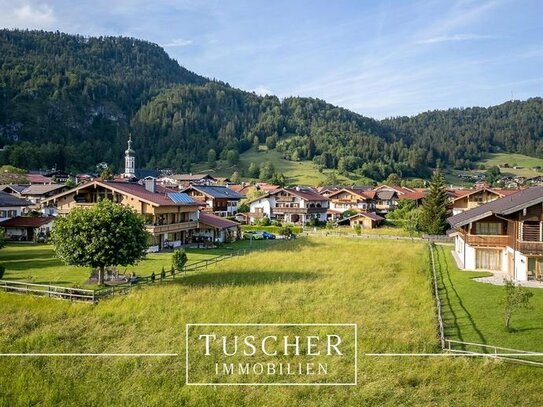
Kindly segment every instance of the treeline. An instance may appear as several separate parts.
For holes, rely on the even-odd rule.
[[[312,160],[318,167],[336,169],[341,173],[352,173],[381,181],[393,173],[405,177],[428,177],[435,166],[452,166],[459,169],[470,168],[486,153],[497,151],[515,152],[543,157],[543,99],[537,98],[522,102],[511,102],[489,108],[454,109],[424,113],[410,118],[405,117],[376,121],[317,99],[294,97],[281,100],[273,96],[264,97],[232,88],[226,84],[208,80],[184,69],[157,45],[132,38],[112,37],[89,38],[49,32],[0,30],[0,144],[5,147],[0,157],[0,163],[31,169],[56,167],[76,171],[92,170],[98,162],[105,161],[117,167],[121,163],[128,133],[132,133],[139,166],[150,168],[170,168],[189,172],[193,163],[219,158],[235,164],[239,155],[251,147],[264,143],[271,149],[276,149],[288,160]]]

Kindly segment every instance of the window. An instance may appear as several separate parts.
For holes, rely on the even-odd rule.
[[[499,235],[503,234],[502,231],[502,223],[496,222],[479,222],[475,224],[476,226],[476,234],[479,235]]]
[[[0,217],[6,217],[6,211],[4,210],[0,210]]]
[[[494,271],[501,270],[501,260],[500,251],[496,250],[476,249],[476,269],[490,270]]]

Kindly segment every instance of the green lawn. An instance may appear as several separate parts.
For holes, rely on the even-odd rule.
[[[485,360],[465,358],[371,357],[364,354],[372,352],[438,352],[434,304],[430,287],[427,247],[422,243],[405,241],[373,241],[343,238],[331,239],[316,237],[277,242],[267,250],[259,251],[218,264],[203,272],[189,275],[171,283],[139,288],[126,295],[111,298],[94,305],[75,303],[0,292],[0,352],[108,352],[121,353],[158,352],[179,353],[179,357],[149,358],[38,357],[32,358],[0,358],[0,406],[6,406],[276,406],[377,406],[390,405],[439,406],[446,405],[481,406],[538,405],[541,399],[540,369]],[[359,385],[355,387],[194,387],[184,385],[184,325],[195,322],[356,323],[359,328]]]
[[[52,246],[43,244],[38,245],[18,243],[10,243],[4,248],[0,250],[0,263],[6,267],[4,280],[33,282],[39,284],[46,284],[66,286],[81,286],[87,288],[92,288],[96,286],[86,284],[91,272],[91,268],[67,266],[55,257]],[[233,243],[225,245],[221,248],[205,249],[187,249],[188,265],[192,263],[216,256],[231,253],[241,249],[259,249],[274,243],[267,241],[257,241],[253,242],[243,241]],[[145,259],[133,266],[123,267],[118,267],[119,272],[127,274],[135,273],[140,276],[149,276],[153,271],[158,274],[163,268],[170,269],[172,252],[148,254]]]
[[[223,161],[218,161],[216,169],[212,169],[205,163],[201,163],[194,166],[193,172],[203,172],[222,177],[230,177],[234,171],[239,171],[241,167],[247,169],[252,161],[259,166],[262,162],[269,161],[273,164],[277,172],[285,174],[287,178],[287,183],[291,185],[302,185],[317,186],[325,181],[327,174],[332,170],[325,170],[320,174],[317,168],[311,161],[291,161],[283,159],[280,152],[273,150],[268,150],[263,148],[258,151],[252,148],[240,155],[240,164],[237,166],[231,166],[227,163]],[[337,177],[339,183],[347,185],[357,183],[357,181],[345,177],[338,174]]]
[[[521,310],[513,315],[512,324],[515,332],[507,332],[503,325],[503,306],[501,302],[505,292],[503,286],[497,286],[474,281],[472,278],[489,275],[489,273],[482,272],[462,271],[457,268],[451,253],[451,247],[445,246],[437,246],[435,252],[437,256],[438,270],[441,274],[440,288],[440,297],[443,303],[446,336],[451,339],[536,352],[543,352],[543,317],[543,289],[530,289],[535,294],[530,301],[533,309],[529,310]],[[481,348],[469,348],[473,351],[481,351]]]

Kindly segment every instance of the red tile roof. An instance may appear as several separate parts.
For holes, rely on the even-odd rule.
[[[239,226],[239,223],[211,214],[200,212],[199,222],[219,229],[225,229],[233,227]]]
[[[98,182],[99,185],[107,186],[135,196],[149,202],[159,205],[189,205],[186,203],[174,202],[165,194],[172,191],[159,185],[156,185],[156,192],[151,192],[146,189],[145,186],[137,183],[110,181],[101,182]]]
[[[28,217],[16,216],[18,217],[11,218],[0,222],[0,227],[29,227],[36,228],[44,225],[54,221],[54,217]]]
[[[44,175],[38,174],[26,174],[26,177],[30,183],[37,184],[48,184],[53,182],[51,178],[43,176]]]

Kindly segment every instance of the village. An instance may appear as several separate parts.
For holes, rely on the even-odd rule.
[[[382,184],[377,186],[303,186],[283,187],[262,182],[233,184],[228,178],[216,178],[209,174],[169,174],[137,169],[134,149],[129,138],[124,160],[124,173],[106,178],[81,173],[72,185],[68,185],[69,174],[58,172],[46,174],[27,174],[28,184],[0,185],[0,225],[8,241],[47,243],[56,218],[67,215],[73,208],[91,208],[104,198],[128,206],[145,219],[145,227],[150,236],[148,253],[183,247],[211,247],[245,238],[249,240],[282,238],[267,230],[271,226],[287,226],[314,231],[320,229],[361,234],[377,228],[400,229],[406,221],[397,217],[402,206],[420,207],[429,189]],[[516,281],[542,281],[543,232],[540,205],[543,200],[543,187],[495,188],[479,181],[471,188],[446,188],[450,229],[447,234],[455,243],[454,257],[462,269],[493,271]]]

